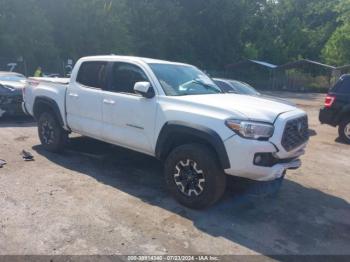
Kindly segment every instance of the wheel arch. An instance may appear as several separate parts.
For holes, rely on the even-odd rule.
[[[214,150],[223,169],[230,169],[230,163],[224,143],[219,135],[213,130],[204,126],[177,121],[170,121],[165,124],[159,134],[155,152],[157,158],[164,161],[171,151],[173,149],[178,146],[189,143],[199,143],[207,145]]]
[[[43,96],[38,96],[40,97],[36,97],[34,102],[33,111],[34,118],[37,120],[39,119],[41,113],[46,112],[49,110],[52,111],[62,127],[64,127],[64,123],[59,107],[56,102],[56,101],[51,98]]]

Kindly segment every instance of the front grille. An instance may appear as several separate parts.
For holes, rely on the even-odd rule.
[[[283,135],[282,140],[282,145],[286,151],[290,151],[298,147],[308,141],[309,137],[309,133],[308,120],[307,116],[304,116],[304,117],[293,119],[287,122]]]

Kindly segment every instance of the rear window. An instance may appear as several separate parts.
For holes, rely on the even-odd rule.
[[[237,81],[230,81],[230,82],[234,87],[236,90],[238,94],[249,95],[259,95],[259,92],[258,92],[252,87],[245,83]]]
[[[94,88],[103,89],[105,88],[106,84],[106,76],[107,62],[104,62],[95,61],[91,62],[85,62],[81,64],[78,74],[77,78],[77,82],[85,86]]]
[[[223,92],[228,93],[236,93],[236,91],[228,84],[222,81],[216,80],[214,80],[215,83]]]
[[[350,94],[350,77],[341,77],[339,81],[336,84],[332,90],[333,91],[339,93],[341,93]]]

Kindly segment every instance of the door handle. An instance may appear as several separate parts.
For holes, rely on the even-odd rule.
[[[69,96],[77,98],[78,96],[79,98],[79,95],[74,93],[69,93]]]
[[[115,101],[113,100],[104,99],[103,102],[104,104],[108,104],[111,105],[115,104]]]

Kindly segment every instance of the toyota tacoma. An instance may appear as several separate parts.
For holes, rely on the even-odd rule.
[[[299,158],[304,152],[308,139],[308,119],[306,113],[296,107],[258,97],[223,93],[206,74],[192,65],[144,58],[112,55],[81,58],[75,66],[70,79],[30,79],[24,91],[24,110],[38,121],[38,134],[44,148],[50,151],[57,152],[62,150],[67,142],[69,134],[73,132],[146,154],[155,157],[164,163],[165,181],[170,192],[181,204],[194,209],[206,208],[219,200],[225,191],[227,175],[242,177],[258,181],[270,181],[283,177],[288,169],[298,169],[301,165]]]

